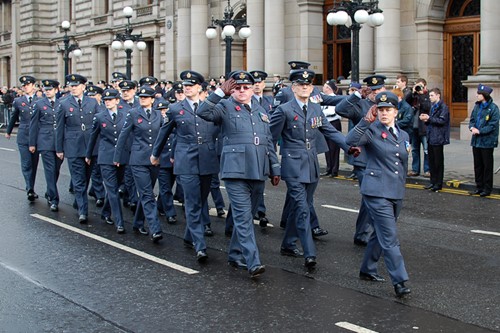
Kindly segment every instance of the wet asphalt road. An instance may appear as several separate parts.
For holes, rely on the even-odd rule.
[[[466,196],[461,193],[430,193],[417,187],[408,189],[399,225],[400,240],[410,278],[411,296],[402,300],[395,299],[391,283],[368,283],[357,279],[363,249],[351,243],[356,216],[359,200],[357,182],[341,179],[322,179],[318,188],[315,203],[321,225],[331,233],[317,241],[318,269],[312,272],[303,270],[303,260],[279,256],[279,246],[283,231],[277,227],[256,230],[262,262],[267,266],[266,273],[255,282],[248,278],[248,272],[227,267],[225,251],[228,241],[223,232],[223,220],[213,216],[212,226],[217,234],[208,240],[209,262],[205,265],[197,264],[192,251],[183,247],[182,239],[185,223],[179,206],[178,210],[179,224],[172,226],[164,223],[165,239],[156,246],[145,237],[131,233],[132,213],[126,212],[128,233],[120,236],[100,219],[94,201],[90,199],[90,225],[81,227],[71,205],[73,198],[67,191],[69,178],[66,162],[63,166],[59,187],[62,197],[59,213],[51,213],[42,198],[31,204],[26,200],[17,151],[15,143],[1,138],[0,143],[0,205],[2,230],[0,237],[0,332],[332,332],[353,332],[344,327],[349,323],[376,332],[500,332],[500,237],[470,232],[476,230],[500,232],[500,202],[497,197],[486,199]],[[285,183],[275,188],[267,185],[265,198],[271,223],[278,224],[285,193]],[[35,191],[43,196],[45,183],[40,165]],[[165,266],[174,263],[195,271],[191,274]],[[152,255],[158,262],[144,258],[143,253]],[[388,277],[382,262],[379,274]]]

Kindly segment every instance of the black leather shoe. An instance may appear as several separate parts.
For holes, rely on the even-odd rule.
[[[114,221],[110,218],[112,217],[102,217],[102,221],[103,219],[107,224],[112,225],[114,224]]]
[[[288,222],[284,221],[280,221],[280,227],[281,229],[285,229],[286,227],[286,223]]]
[[[121,188],[118,190],[119,198],[123,198],[123,197],[125,194],[125,190]]]
[[[305,259],[305,267],[310,268],[315,267],[317,263],[315,257],[308,257],[306,258]]]
[[[137,208],[137,204],[133,203],[132,204],[131,202],[129,207],[134,214]]]
[[[397,297],[402,297],[406,295],[411,293],[411,292],[410,288],[405,287],[404,282],[402,282],[394,285],[395,292]]]
[[[471,195],[480,195],[481,191],[482,193],[483,191],[479,189],[477,189],[473,191],[469,191],[468,194]]]
[[[201,263],[206,261],[208,258],[208,256],[205,250],[201,250],[196,253],[196,257],[197,261]]]
[[[51,204],[50,206],[50,210],[53,212],[57,212],[58,210],[58,205],[56,204]]]
[[[38,194],[34,193],[34,198],[37,199],[39,198]]]
[[[208,224],[204,226],[204,235],[208,237],[212,237],[214,234],[211,228],[210,224]]]
[[[262,228],[266,228],[268,223],[269,223],[269,221],[266,216],[262,216],[261,218],[260,216],[259,222],[259,226]]]
[[[87,215],[82,214],[80,215],[79,216],[79,223],[82,224],[86,224],[88,221]]]
[[[433,186],[430,190],[434,192],[438,192],[443,189],[442,188],[441,186]]]
[[[363,246],[363,247],[367,246],[367,242],[359,239],[354,239],[354,244],[359,246]]]
[[[32,202],[33,201],[36,199],[35,196],[35,192],[32,190],[28,190],[27,195],[27,199]]]
[[[116,230],[118,234],[124,234],[125,232],[125,228],[122,226],[118,226]]]
[[[312,236],[315,237],[319,237],[324,236],[328,234],[328,231],[323,229],[319,227],[317,227],[312,229]]]
[[[248,269],[247,268],[247,264],[240,260],[228,260],[228,265],[234,268]]]
[[[331,176],[331,173],[329,172],[323,172],[325,173],[321,173],[320,176],[323,177]]]
[[[354,173],[352,173],[346,178],[356,180],[357,178],[356,174]]]
[[[285,256],[298,257],[302,257],[304,253],[297,248],[293,249],[283,248],[283,246],[280,250],[280,254]]]
[[[183,243],[186,248],[189,248],[194,249],[194,243],[191,241],[184,239],[183,238]]]
[[[338,173],[333,173],[329,176],[332,178],[338,177]]]
[[[218,208],[217,211],[217,215],[218,217],[222,217],[226,214],[224,209],[222,208]]]
[[[171,216],[167,218],[167,223],[170,224],[176,224],[177,222],[177,220],[175,216]]]
[[[370,274],[362,272],[359,273],[359,278],[362,280],[376,282],[385,282],[385,279],[381,276],[377,274]]]
[[[490,196],[490,193],[488,192],[482,191],[484,192],[482,192],[479,194],[481,198],[482,197]]]
[[[137,228],[139,227],[133,227],[133,231],[136,232],[137,232],[143,235],[147,235],[149,234],[147,230],[143,227]]]
[[[251,278],[256,278],[258,277],[265,272],[265,266],[263,265],[258,265],[254,267],[249,271],[249,273]]]
[[[166,213],[163,211],[158,210],[158,215],[161,216],[166,216]]]
[[[96,202],[96,207],[103,207],[104,205],[104,199],[97,199]]]
[[[424,187],[424,189],[428,189],[428,190],[433,188],[434,186],[434,184],[428,184],[428,185]]]
[[[153,233],[151,236],[151,241],[152,239],[153,243],[156,243],[162,239],[163,239],[163,236],[161,231],[159,232]]]

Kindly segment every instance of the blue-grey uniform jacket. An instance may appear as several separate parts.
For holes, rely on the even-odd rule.
[[[481,106],[481,102],[476,102],[475,106],[471,114],[470,119],[469,128],[475,127],[480,131],[479,135],[473,135],[471,141],[471,146],[478,148],[494,148],[498,146],[499,126],[499,107],[494,103],[492,98],[490,101]]]
[[[372,124],[363,118],[348,134],[346,138],[347,144],[359,147],[366,152],[367,158],[367,163],[360,191],[363,195],[393,199],[403,199],[405,192],[405,185],[407,172],[408,156],[411,149],[408,134],[396,125],[398,132],[398,140],[393,137],[385,126],[377,120]]]
[[[16,122],[19,121],[19,125],[17,135],[17,143],[20,145],[29,145],[29,128],[34,105],[39,98],[34,94],[31,104],[31,106],[29,102],[28,97],[22,96],[15,98],[13,105],[13,109],[10,121],[7,128],[7,134],[11,134],[13,129]]]
[[[82,99],[81,111],[77,102],[73,96],[70,96],[61,100],[56,115],[56,152],[61,153],[63,152],[66,158],[85,157],[88,144],[90,137],[94,115],[100,110],[98,104],[95,99],[85,96]]]
[[[126,116],[126,112],[121,109],[117,111],[116,121],[113,122],[112,117],[107,109],[97,114],[96,114],[93,121],[91,137],[87,148],[86,155],[87,158],[92,158],[96,143],[98,146],[98,155],[97,164],[108,165],[113,165],[114,161],[113,160],[118,139],[125,122]],[[121,158],[118,162],[121,164],[128,164],[130,147],[126,144],[125,148],[125,152],[121,154]]]
[[[266,114],[270,115],[272,113],[273,107],[273,97],[266,95],[264,95],[260,97],[256,95],[255,94],[252,98],[252,103],[255,103],[259,105],[265,110]]]
[[[173,150],[174,166],[174,174],[179,175],[204,175],[217,174],[219,171],[219,162],[217,157],[216,144],[216,139],[220,129],[213,123],[205,121],[196,115],[186,99],[183,101],[170,105],[167,113],[168,121],[162,126],[157,139],[154,145],[153,156],[160,157],[166,143],[173,130],[176,129],[176,136],[175,149]],[[200,109],[204,103],[201,103]]]
[[[316,140],[321,133],[329,139],[336,143],[346,152],[349,148],[345,142],[344,137],[341,132],[336,130],[325,117],[319,104],[312,103],[308,103],[307,110],[307,119],[295,98],[294,99],[278,107],[271,117],[271,131],[275,143],[282,136],[281,150],[282,160],[282,167],[281,171],[283,180],[297,181],[303,183],[313,183],[318,181],[320,172],[317,156],[317,149]]]
[[[232,98],[223,99],[215,93],[210,95],[198,110],[198,115],[205,120],[210,121],[221,126],[222,153],[221,158],[221,179],[228,179],[264,180],[269,176],[280,176],[280,165],[274,147],[269,125],[269,117],[263,108],[255,102],[251,102],[251,112]]]
[[[138,165],[151,166],[150,158],[153,149],[153,145],[159,132],[162,121],[162,117],[160,111],[151,108],[151,115],[149,120],[143,107],[139,107],[130,109],[118,138],[115,150],[113,161],[118,162],[125,160],[128,153],[128,148],[129,140],[131,140],[129,165]]]
[[[33,112],[29,129],[29,146],[35,146],[38,151],[55,151],[55,140],[56,118],[56,111],[59,105],[59,100],[54,100],[54,108],[48,98],[44,97],[36,102],[33,108]]]

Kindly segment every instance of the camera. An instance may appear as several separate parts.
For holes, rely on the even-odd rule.
[[[418,92],[422,91],[423,87],[420,85],[416,85],[415,87],[415,91]]]

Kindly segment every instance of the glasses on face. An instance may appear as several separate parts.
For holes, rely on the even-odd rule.
[[[235,88],[234,89],[234,90],[239,91],[245,91],[251,89],[251,86],[245,85],[239,85]]]

